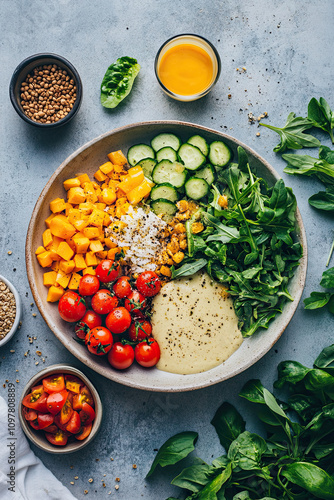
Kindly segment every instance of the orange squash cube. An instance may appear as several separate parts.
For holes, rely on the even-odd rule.
[[[104,248],[101,242],[102,241],[96,240],[91,240],[90,243],[89,247],[91,251],[91,252],[95,253],[98,252],[103,251],[103,247]]]
[[[87,267],[94,266],[98,265],[97,264],[97,261],[96,256],[93,252],[89,251],[91,252],[87,252],[85,256],[85,262]]]
[[[51,233],[55,236],[57,236],[63,239],[67,239],[74,235],[76,231],[76,230],[73,225],[68,222],[65,216],[64,215],[65,220],[61,219],[61,215],[57,215],[52,219],[50,223],[50,227]]]
[[[64,293],[65,290],[60,286],[56,286],[52,285],[49,289],[47,297],[47,301],[50,302],[56,302],[61,298]]]
[[[38,255],[46,251],[46,249],[42,246],[40,246],[36,249],[35,254],[36,255]]]
[[[43,274],[43,282],[44,286],[49,287],[55,284],[57,275],[57,272],[53,271],[51,271]]]
[[[94,208],[92,213],[90,215],[88,220],[89,224],[90,225],[98,227],[102,227],[103,225],[104,218],[105,214],[105,212],[100,210],[96,208]]]
[[[41,267],[50,267],[52,264],[53,260],[51,254],[51,252],[47,251],[44,252],[37,255],[37,259]]]
[[[77,290],[79,287],[80,280],[82,276],[79,274],[75,272],[73,273],[72,273],[70,281],[68,285],[68,288],[71,290]]]
[[[85,236],[81,233],[78,233],[74,235],[73,240],[75,246],[75,250],[77,254],[81,254],[86,253],[90,243],[90,240]]]
[[[99,237],[100,233],[100,231],[98,227],[94,227],[88,226],[90,227],[85,227],[82,231],[83,235],[89,239],[96,239]]]
[[[92,267],[88,267],[86,268],[82,271],[83,273],[83,275],[89,274],[92,275],[96,275],[96,272],[94,268]]]
[[[81,271],[87,267],[86,264],[85,260],[82,254],[77,254],[74,256],[75,268],[75,272]]]
[[[94,173],[94,176],[98,182],[102,182],[107,179],[107,176],[108,175],[104,174],[100,169]]]
[[[57,213],[62,212],[66,208],[65,204],[65,200],[60,198],[56,198],[50,202],[50,209],[53,213]]]
[[[59,245],[56,253],[63,259],[66,261],[70,261],[74,254],[74,252],[71,247],[70,247],[66,241],[62,241]]]
[[[73,271],[75,267],[75,263],[74,260],[64,261],[66,260],[61,260],[59,263],[59,270],[63,271],[64,273],[69,274]]]
[[[71,188],[76,187],[80,187],[81,185],[80,180],[76,177],[77,178],[72,178],[68,179],[63,182],[64,189],[67,191]]]
[[[86,200],[86,195],[82,187],[73,187],[72,189],[71,187],[67,193],[68,202],[72,204],[77,204],[84,203]]]
[[[93,204],[89,202],[84,202],[86,203],[80,203],[78,208],[82,214],[87,215],[91,214],[93,210],[94,206]]]
[[[87,173],[83,173],[85,174],[81,174],[77,175],[77,177],[80,182],[81,187],[83,187],[83,184],[86,182],[90,182],[90,179]]]
[[[121,150],[120,150],[109,153],[107,156],[112,163],[112,164],[117,165],[125,165],[127,162],[127,160]]]
[[[113,170],[114,168],[113,164],[109,161],[100,166],[100,170],[105,174],[108,176]]]

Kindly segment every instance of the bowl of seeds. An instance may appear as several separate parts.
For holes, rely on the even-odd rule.
[[[21,301],[18,293],[15,287],[7,279],[0,275],[0,348],[10,340],[16,331],[20,324],[21,314]]]
[[[14,108],[21,118],[36,127],[53,128],[66,124],[75,116],[79,109],[82,98],[82,83],[78,72],[70,62],[61,56],[55,54],[43,53],[31,56],[20,63],[15,70],[11,79],[9,89],[10,98]]]

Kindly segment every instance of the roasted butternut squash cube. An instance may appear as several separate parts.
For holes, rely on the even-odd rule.
[[[77,220],[78,220],[82,218],[82,213],[79,209],[71,208],[68,213],[68,220],[72,225],[76,219]]]
[[[110,237],[106,237],[104,242],[105,244],[108,248],[108,249],[117,247],[117,244],[115,242],[114,243]]]
[[[86,200],[86,195],[82,187],[73,187],[72,189],[71,187],[67,193],[68,202],[72,204],[77,204],[84,203]]]
[[[96,192],[94,187],[91,182],[87,182],[83,184],[83,187],[87,202],[95,203],[98,200]]]
[[[103,251],[103,247],[104,248],[101,242],[102,241],[96,240],[91,240],[90,243],[89,247],[91,251],[91,252],[95,253],[98,252]]]
[[[59,261],[54,261],[52,264],[51,269],[57,273],[59,269]]]
[[[82,270],[86,268],[87,267],[85,261],[85,260],[82,254],[76,254],[74,257],[75,267],[74,271],[77,272]]]
[[[50,210],[54,213],[59,213],[66,209],[65,203],[65,200],[60,198],[56,198],[50,202]]]
[[[46,251],[46,249],[42,246],[40,246],[36,249],[35,254],[36,255],[38,255]]]
[[[57,215],[53,213],[49,215],[45,221],[47,228],[50,228],[50,223],[52,219]]]
[[[55,216],[50,222],[50,227],[51,233],[55,236],[57,236],[63,239],[67,239],[74,235],[76,231],[75,227],[67,221],[66,216],[65,218],[64,216],[65,220],[60,215]]]
[[[56,261],[60,261],[61,259],[61,257],[57,254],[56,250],[51,249],[47,251],[51,252],[50,253],[50,257],[51,256],[53,262]]]
[[[51,243],[53,238],[50,229],[46,229],[43,233],[42,237],[43,241],[43,246],[46,247]]]
[[[53,236],[52,238],[52,242],[47,246],[46,250],[52,251],[56,252],[60,243],[65,240],[57,236]]]
[[[109,153],[107,156],[112,163],[112,164],[117,165],[125,165],[127,162],[127,160],[121,150],[120,150]]]
[[[75,267],[75,263],[74,260],[64,261],[66,260],[61,260],[59,263],[59,269],[63,271],[64,273],[69,274],[73,271]]]
[[[105,214],[105,212],[100,210],[96,208],[94,208],[92,213],[90,214],[88,222],[90,223],[88,224],[96,227],[102,227],[103,225],[104,218]]]
[[[65,291],[61,286],[55,286],[53,285],[49,288],[47,298],[48,303],[49,302],[56,302],[61,298]]]
[[[102,189],[101,194],[101,196],[102,202],[108,205],[109,205],[113,204],[116,200],[116,192],[114,188],[113,187],[110,187]]]
[[[67,202],[65,204],[65,216],[69,217],[68,216],[69,212],[72,208],[73,210],[73,205],[71,203]]]
[[[96,255],[94,253],[90,251],[91,252],[87,252],[85,256],[85,260],[87,267],[94,266],[98,265],[97,264],[97,262]]]
[[[83,275],[89,274],[92,275],[96,275],[96,272],[94,268],[92,267],[88,267],[86,268],[82,271]]]
[[[119,247],[114,247],[116,248],[109,249],[107,254],[107,258],[113,260],[115,259],[115,255],[121,251]]]
[[[96,181],[103,182],[106,178],[107,180],[107,175],[105,174],[99,169],[99,170],[94,173],[94,177],[98,180]]]
[[[57,274],[56,282],[62,287],[66,289],[70,280],[71,276],[70,274],[67,274],[60,269],[59,270]]]
[[[150,194],[152,183],[151,183],[146,179],[144,179],[140,184],[129,192],[127,194],[128,201],[133,205],[134,205],[138,204],[141,200]]]
[[[88,224],[88,220],[80,219],[82,220],[76,220],[73,224],[77,231],[81,232]]]
[[[74,254],[74,252],[71,247],[70,247],[66,241],[62,241],[59,245],[57,250],[57,254],[63,259],[66,261],[70,261]]]
[[[100,258],[101,259],[106,259],[107,257],[107,255],[108,251],[106,250],[102,250],[104,251],[100,251],[96,253],[96,257]]]
[[[79,179],[81,187],[83,187],[83,184],[86,182],[90,182],[90,180],[88,174],[84,173],[85,174],[81,174],[77,175],[78,180]]]
[[[43,274],[43,282],[44,286],[49,287],[55,284],[57,275],[57,272],[53,271],[50,271]]]
[[[37,255],[37,259],[41,267],[50,267],[52,264],[53,260],[50,251],[46,251]]]
[[[106,203],[102,202],[98,202],[96,203],[95,204],[95,208],[99,209],[100,210],[104,211],[106,207]]]
[[[84,202],[86,203],[80,203],[78,208],[84,215],[88,215],[92,213],[94,206],[93,204],[89,202]]]
[[[68,288],[71,290],[77,290],[79,287],[80,280],[82,276],[79,274],[75,272],[73,273],[72,273],[70,281],[68,285]]]
[[[75,178],[71,178],[64,181],[63,184],[65,190],[67,191],[71,188],[76,187],[80,187],[81,185],[80,181],[76,176]]]
[[[109,161],[100,166],[100,170],[105,174],[108,176],[113,170],[114,168],[113,164]]]
[[[99,237],[100,233],[100,231],[98,227],[94,227],[88,226],[90,227],[85,227],[82,231],[83,235],[87,237],[89,239],[96,239]]]

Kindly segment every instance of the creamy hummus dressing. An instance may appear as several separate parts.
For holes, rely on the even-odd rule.
[[[206,273],[198,273],[193,276],[172,281],[166,284],[154,299],[152,321],[153,333],[160,346],[161,352],[161,357],[157,365],[158,369],[169,372],[181,374],[188,374],[206,371],[222,363],[241,345],[243,338],[238,328],[238,321],[234,311],[232,299],[226,295],[226,291],[222,285],[212,281]]]

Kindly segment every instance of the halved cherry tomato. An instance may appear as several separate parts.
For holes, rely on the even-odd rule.
[[[43,429],[52,425],[54,421],[54,416],[49,413],[39,413],[37,418],[39,427],[39,429]]]
[[[113,342],[113,338],[111,332],[107,328],[103,327],[96,327],[89,331],[85,339],[85,343],[88,349],[91,353],[99,356],[104,355],[111,349]]]
[[[89,296],[93,295],[98,291],[100,287],[100,283],[99,279],[95,276],[88,274],[85,275],[81,277],[79,284],[79,294],[82,296]]]
[[[31,421],[37,419],[38,415],[36,411],[32,409],[27,407],[23,407],[23,414],[25,418],[27,421]]]
[[[129,327],[131,323],[131,316],[128,310],[124,307],[118,307],[111,311],[105,319],[107,328],[114,334],[119,334],[125,332]]]
[[[90,433],[92,429],[92,423],[89,424],[81,426],[79,431],[76,435],[75,433],[75,438],[79,440],[84,440]]]
[[[51,425],[43,429],[46,432],[54,434],[58,431],[58,427],[54,424],[51,424]]]
[[[76,324],[75,328],[75,332],[78,338],[83,339],[85,339],[85,337],[89,330],[97,326],[101,326],[102,324],[102,317],[97,313],[93,310],[87,310],[85,314],[80,321]]]
[[[116,342],[113,346],[111,350],[108,354],[108,360],[111,366],[117,369],[125,369],[132,365],[134,358],[134,350],[131,345],[127,344],[124,345],[120,342]]]
[[[67,423],[66,424],[62,424],[61,421],[61,416],[60,411],[58,414],[54,416],[54,422],[56,426],[60,429],[64,431],[66,431]]]
[[[67,398],[60,412],[60,423],[63,425],[67,424],[67,423],[70,419],[72,415],[74,410],[73,409],[72,403],[73,401],[73,397],[72,393],[68,392]]]
[[[160,350],[159,345],[156,340],[151,337],[140,343],[136,345],[135,350],[135,359],[141,366],[146,367],[151,367],[156,365],[160,358]]]
[[[96,276],[102,284],[103,283],[108,283],[115,280],[118,277],[120,269],[120,265],[119,263],[109,259],[106,259],[101,261],[98,265],[95,270],[96,274]]]
[[[136,342],[141,341],[150,336],[152,332],[152,328],[151,323],[147,320],[136,320],[130,325],[129,332],[129,337],[131,341]]]
[[[23,398],[22,404],[27,407],[46,414],[48,410],[47,406],[47,402],[48,394],[44,390],[43,385],[39,385],[32,388],[32,392],[27,395]]]
[[[29,423],[31,426],[32,427],[36,430],[37,430],[41,429],[39,428],[38,419],[34,419],[36,420],[30,420]]]
[[[66,375],[65,376],[65,383],[66,389],[72,392],[73,393],[79,394],[81,389],[82,388],[84,384],[78,377],[68,374]]]
[[[79,413],[75,411],[74,411],[67,425],[66,424],[66,429],[67,431],[73,433],[71,434],[75,434],[79,432],[82,424],[80,418]]]
[[[113,287],[114,292],[118,298],[124,298],[128,296],[131,292],[132,290],[130,282],[130,278],[127,276],[121,276],[116,282]]]
[[[83,402],[87,402],[90,406],[94,407],[94,400],[87,386],[84,386],[81,391],[79,395],[74,395],[73,400],[73,409],[76,410],[81,410],[82,408],[82,404]]]
[[[145,308],[147,304],[146,298],[138,291],[137,290],[133,290],[128,296],[125,300],[124,304],[126,309],[130,312],[134,314],[141,313]]]
[[[54,415],[55,415],[60,412],[66,401],[68,395],[68,391],[65,389],[61,391],[56,393],[53,393],[47,397],[47,410]]]
[[[94,409],[88,404],[89,403],[83,402],[82,407],[82,409],[79,414],[80,418],[81,421],[83,425],[87,425],[93,421],[95,417],[95,413]]]
[[[43,379],[42,383],[43,383],[44,390],[49,394],[54,393],[52,392],[57,392],[61,391],[65,389],[65,385],[64,376],[62,375],[53,375],[51,376]]]
[[[101,289],[93,296],[91,304],[92,308],[96,313],[101,314],[107,314],[113,310],[118,304],[118,299],[112,295],[110,291],[106,289]]]
[[[141,293],[146,297],[150,297],[154,296],[160,292],[161,286],[161,282],[157,274],[153,271],[148,270],[141,273],[138,277],[136,281],[136,286],[140,293]]]
[[[58,310],[60,315],[62,319],[68,322],[76,322],[80,320],[84,315],[86,311],[86,306],[84,298],[80,297],[76,292],[72,291],[66,291],[60,299],[58,305]]]
[[[68,437],[66,433],[62,430],[60,429],[59,428],[55,434],[45,432],[45,436],[46,438],[51,444],[59,446],[65,446],[67,443]]]

